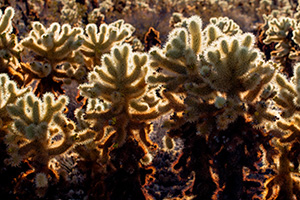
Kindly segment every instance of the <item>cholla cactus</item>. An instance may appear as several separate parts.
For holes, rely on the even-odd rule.
[[[228,38],[226,37],[218,41],[218,45],[216,45],[208,49],[205,55],[207,60],[211,66],[204,65],[201,69],[201,73],[205,76],[205,80],[207,80],[211,87],[218,91],[226,93],[227,96],[234,98],[241,98],[241,93],[246,91],[255,89],[255,88],[261,80],[260,74],[264,74],[269,75],[272,71],[272,66],[257,62],[259,54],[253,47],[253,36],[249,34],[247,34],[238,37],[242,39],[240,43],[237,37]]]
[[[155,106],[158,102],[153,95],[147,96],[146,93],[148,90],[145,80],[147,72],[147,54],[132,53],[131,47],[127,44],[122,45],[114,47],[111,51],[111,55],[104,55],[102,59],[103,67],[96,67],[93,71],[89,73],[89,83],[80,85],[79,88],[82,95],[89,98],[88,109],[84,117],[91,127],[100,134],[96,138],[101,139],[103,150],[102,157],[105,162],[107,159],[108,148],[112,146],[116,147],[120,147],[126,142],[127,138],[133,136],[134,131],[137,131],[142,145],[149,148],[151,144],[146,137],[150,130],[150,124],[146,121],[157,118],[160,114],[156,111]],[[96,106],[95,101],[89,101],[93,98],[100,98],[110,103],[109,109],[100,109]],[[107,135],[103,134],[110,127],[114,129]]]
[[[294,73],[294,77],[289,81],[282,75],[278,73],[276,76],[276,81],[279,87],[279,93],[274,97],[274,101],[281,110],[281,115],[282,119],[279,121],[277,123],[278,130],[281,130],[280,141],[283,145],[290,144],[296,153],[300,150],[297,146],[298,142],[300,138],[300,131],[299,102],[300,104],[299,97],[300,71],[300,67],[299,63],[295,66]],[[298,157],[296,157],[291,161],[294,163],[299,163]],[[299,164],[294,164],[297,165]]]
[[[271,62],[265,63],[259,59],[259,54],[256,49],[253,48],[253,36],[249,34],[246,34],[239,36],[241,43],[236,37],[228,38],[223,38],[218,40],[218,44],[208,49],[205,55],[209,64],[202,66],[200,72],[204,77],[205,81],[214,89],[224,94],[230,103],[226,105],[230,110],[225,109],[232,114],[225,114],[230,122],[234,121],[238,115],[250,111],[253,119],[255,119],[259,124],[263,118],[273,121],[275,119],[273,115],[264,110],[265,99],[263,102],[255,101],[265,86],[269,83],[273,76],[274,72],[273,64]],[[226,120],[224,123],[224,116],[220,115],[221,118],[217,121],[222,122],[222,127],[226,129]],[[240,104],[241,110],[235,107]],[[255,110],[253,114],[252,108]],[[234,112],[239,110],[241,112]],[[229,105],[235,105],[232,107]]]
[[[37,86],[37,94],[43,93],[46,91],[58,92],[63,93],[61,86],[63,79],[69,79],[73,77],[79,79],[85,75],[85,70],[77,65],[83,64],[83,58],[77,50],[81,45],[83,41],[82,37],[83,31],[81,28],[71,28],[69,24],[65,24],[61,27],[58,23],[52,23],[50,27],[47,30],[40,22],[33,22],[33,29],[28,37],[22,40],[21,44],[35,53],[35,57],[37,61],[35,61],[30,64],[23,64],[22,69],[24,73],[29,74],[25,80],[25,85],[27,85],[34,79],[41,80]],[[75,76],[76,70],[80,72],[78,77]],[[58,64],[64,64],[64,67],[59,67]],[[69,65],[73,65],[71,71],[70,69]]]
[[[217,18],[212,18],[210,19],[210,23],[215,25],[216,26],[224,33],[229,36],[233,36],[233,35],[242,33],[242,32],[238,24],[236,24],[233,20],[228,18],[229,17],[219,17]]]
[[[40,22],[32,22],[33,29],[30,33],[29,37],[22,40],[21,43],[24,47],[28,48],[36,54],[36,58],[44,63],[49,63],[53,69],[55,67],[59,64],[63,62],[78,62],[80,57],[74,51],[78,49],[81,45],[83,41],[81,37],[84,31],[80,28],[71,28],[69,24],[65,24],[61,27],[58,23],[52,23],[50,27],[47,30]]]
[[[8,75],[6,74],[0,74],[0,130],[5,130],[12,121],[10,117],[7,112],[6,107],[9,104],[14,104],[17,100],[19,98],[23,96],[27,93],[29,92],[29,88],[19,89],[17,87],[15,82],[9,79]]]
[[[31,157],[32,166],[34,170],[29,173],[35,172],[36,176],[36,180],[37,194],[42,197],[48,184],[48,176],[54,176],[52,180],[54,181],[58,178],[55,171],[49,168],[49,160],[55,156],[65,153],[77,144],[85,143],[93,139],[94,134],[90,131],[85,131],[79,132],[75,131],[76,127],[75,123],[67,119],[62,112],[68,102],[68,98],[62,95],[56,100],[54,100],[54,95],[49,93],[44,94],[43,102],[31,93],[28,93],[17,101],[16,103],[7,105],[7,110],[10,116],[14,121],[9,133],[6,136],[5,141],[8,145],[7,150],[11,157],[7,161],[13,166],[18,166],[20,162]],[[64,138],[61,140],[57,141],[53,138],[60,135]],[[42,184],[40,181],[41,179],[45,181]]]
[[[172,31],[170,35],[170,39],[163,50],[154,47],[150,52],[152,67],[159,67],[163,69],[164,75],[160,74],[148,77],[149,82],[153,84],[162,84],[165,89],[162,94],[167,98],[169,103],[165,104],[161,109],[168,110],[172,109],[177,112],[185,110],[189,120],[196,121],[203,112],[209,112],[213,113],[217,109],[221,109],[225,108],[226,112],[219,116],[219,121],[225,122],[219,128],[226,129],[227,125],[235,120],[239,115],[243,115],[250,110],[261,113],[253,116],[258,123],[265,117],[269,120],[273,120],[274,116],[266,112],[262,103],[250,105],[251,109],[244,105],[246,103],[254,102],[264,87],[271,79],[274,73],[273,63],[264,63],[259,57],[258,51],[253,47],[254,43],[253,35],[249,34],[239,35],[240,30],[237,28],[231,31],[227,31],[220,25],[224,29],[220,30],[216,25],[211,24],[202,31],[200,18],[194,16],[183,21],[182,26],[187,28],[177,28]],[[203,99],[207,100],[216,99],[215,103],[215,107],[211,104],[204,103]],[[224,98],[226,99],[222,105],[216,100]],[[236,36],[228,37],[225,33],[230,34],[236,34]],[[223,23],[229,25],[231,23],[223,19]],[[184,102],[180,101],[179,96],[185,98]],[[216,24],[220,24],[221,22],[217,23],[216,19],[212,21]]]
[[[287,17],[282,17],[278,19],[270,16],[264,16],[265,24],[265,28],[268,28],[265,32],[266,37],[263,41],[264,44],[270,45],[271,43],[275,43],[275,50],[271,50],[271,55],[278,61],[282,64],[284,73],[285,71],[290,76],[292,76],[293,69],[292,68],[291,59],[297,59],[297,43],[294,39],[298,37],[294,35],[298,33],[297,28],[297,24],[295,19]]]
[[[273,122],[276,118],[268,109],[268,99],[272,98],[273,93],[272,88],[266,87],[274,75],[273,62],[266,63],[261,60],[259,52],[254,47],[254,37],[250,34],[240,34],[239,30],[234,36],[228,36],[234,32],[222,30],[212,23],[202,30],[201,21],[198,17],[194,16],[181,22],[182,28],[175,28],[169,36],[169,40],[164,49],[154,48],[150,51],[151,67],[160,68],[156,74],[149,76],[148,80],[150,84],[162,84],[163,89],[162,94],[166,103],[159,106],[159,110],[165,112],[171,110],[175,111],[170,115],[170,120],[165,122],[163,126],[169,128],[168,137],[181,137],[185,142],[184,152],[176,165],[186,170],[195,171],[195,183],[192,193],[203,199],[211,199],[215,186],[210,177],[202,175],[209,172],[210,165],[208,161],[211,154],[204,149],[216,149],[215,155],[230,155],[238,150],[240,158],[233,158],[231,163],[216,156],[214,157],[219,165],[220,185],[225,185],[224,196],[228,194],[228,199],[236,199],[241,198],[240,191],[233,195],[232,188],[239,190],[240,185],[244,184],[242,180],[233,178],[242,176],[241,172],[244,166],[253,168],[254,163],[258,161],[257,152],[260,152],[259,148],[261,141],[255,141],[257,135],[266,141],[270,139],[258,131],[254,131],[248,120],[260,124],[263,120],[269,120]],[[206,191],[198,191],[202,186],[201,182],[208,183]],[[203,154],[199,152],[196,157],[194,153],[199,150],[199,142],[203,148]],[[245,149],[256,148],[253,152],[246,156]],[[226,181],[232,178],[236,180],[236,184],[227,184]],[[197,162],[204,166],[201,171],[195,168]],[[251,162],[243,162],[245,157],[249,158]]]
[[[159,67],[166,71],[166,75],[149,76],[149,82],[155,84],[161,83],[168,92],[173,92],[178,93],[189,90],[189,91],[198,93],[198,95],[207,96],[212,94],[214,90],[207,84],[199,74],[199,69],[202,76],[206,76],[209,70],[205,65],[207,62],[204,58],[204,49],[207,49],[215,41],[224,36],[224,34],[235,34],[240,32],[239,27],[232,21],[227,18],[216,18],[212,19],[212,23],[203,30],[202,29],[202,23],[200,17],[194,16],[184,20],[177,25],[186,28],[177,28],[172,31],[169,36],[169,40],[164,49],[154,48],[150,51],[151,59],[151,67]],[[219,29],[216,25],[220,26]]]
[[[82,18],[86,12],[88,10],[83,5],[79,3],[74,0],[71,0],[67,1],[62,1],[63,6],[61,9],[60,20],[64,23],[72,25],[82,25]]]
[[[15,80],[19,82],[23,79],[22,75],[16,71],[19,63],[18,59],[20,58],[20,51],[21,49],[19,48],[17,39],[16,35],[12,34],[13,27],[12,26],[12,19],[15,13],[13,8],[12,7],[8,7],[7,9],[6,7],[4,14],[0,12],[0,62],[0,73],[7,73],[11,76],[15,76]]]
[[[101,57],[104,53],[108,53],[114,45],[123,43],[127,39],[131,36],[135,29],[129,24],[124,22],[124,20],[119,20],[115,22],[108,25],[106,24],[101,24],[99,28],[99,32],[98,32],[96,24],[87,24],[86,29],[87,36],[84,37],[84,41],[81,50],[85,57],[86,63],[91,70],[93,66],[101,64]]]
[[[294,197],[299,197],[300,192],[300,188],[299,181],[300,183],[299,174],[296,172],[292,172],[291,169],[291,164],[289,159],[290,155],[290,150],[288,146],[280,145],[279,143],[275,145],[280,149],[281,153],[279,157],[279,161],[277,166],[276,169],[276,174],[268,179],[265,184],[266,191],[265,191],[264,195],[264,199],[268,200],[271,199],[281,199],[292,200],[296,198]],[[275,186],[279,186],[279,187],[276,191]]]
[[[291,18],[286,17],[284,18],[280,18],[279,20],[275,18],[272,18],[274,19],[268,21],[268,29],[266,32],[267,36],[265,40],[264,41],[265,44],[269,44],[272,42],[279,42],[276,46],[277,51],[273,52],[273,55],[277,57],[282,57],[288,55],[290,51],[291,46],[290,48],[288,37],[287,37],[290,31],[294,28],[296,24],[295,20]]]
[[[274,63],[270,62],[266,63],[260,58],[260,53],[254,47],[254,36],[250,34],[243,34],[239,31],[232,36],[229,36],[235,32],[226,31],[226,27],[222,29],[211,23],[202,31],[200,18],[194,16],[181,22],[182,28],[174,28],[164,49],[153,48],[150,52],[151,60],[151,66],[162,68],[157,73],[149,77],[148,81],[153,84],[162,84],[163,89],[162,96],[168,101],[158,108],[164,111],[173,110],[170,120],[164,123],[165,128],[171,127],[168,137],[181,137],[185,142],[184,152],[176,165],[186,170],[195,171],[195,180],[192,193],[203,199],[211,199],[215,186],[210,177],[206,177],[202,174],[208,173],[210,165],[208,161],[211,155],[218,164],[219,184],[225,187],[221,193],[229,199],[237,199],[241,198],[242,189],[241,185],[248,181],[236,178],[242,176],[242,170],[245,166],[254,169],[254,163],[259,160],[258,154],[261,145],[268,149],[273,149],[267,145],[270,138],[257,129],[253,129],[253,124],[260,124],[264,121],[276,121],[275,115],[268,110],[269,101],[274,95],[273,87],[268,86],[275,73]],[[209,183],[206,191],[198,191],[202,186],[201,182]],[[203,148],[203,154],[199,153],[195,157],[195,152],[199,150],[199,142]],[[201,171],[197,171],[197,161],[204,167]],[[206,152],[205,148],[209,148],[215,155]],[[245,148],[254,150],[248,154]],[[245,162],[245,157],[249,158],[250,162]],[[223,154],[231,161],[223,158]],[[229,179],[235,182],[227,183]],[[236,189],[236,194],[231,193]],[[238,158],[234,156],[238,152]],[[258,136],[261,140],[256,140]]]
[[[296,64],[294,72],[295,75],[290,82],[288,81],[287,81],[286,77],[281,74],[278,73],[276,76],[276,81],[278,84],[280,88],[278,95],[274,98],[274,101],[282,108],[282,112],[281,116],[284,118],[289,118],[300,111],[300,64]]]
[[[169,101],[163,106],[160,109],[165,112],[171,109],[178,112],[183,111],[185,107],[178,97],[174,96],[174,93],[183,93],[185,90],[185,85],[191,82],[201,83],[205,85],[199,88],[199,92],[205,94],[209,94],[213,91],[206,87],[204,82],[199,78],[197,68],[200,63],[197,57],[202,50],[202,23],[199,17],[194,16],[187,20],[187,29],[183,28],[177,28],[172,31],[169,36],[170,40],[169,41],[164,49],[160,49],[157,47],[151,49],[150,53],[151,57],[151,61],[150,65],[153,67],[160,67],[165,75],[159,74],[149,77],[148,81],[153,84],[163,84],[164,89],[163,94],[167,99]]]
[[[280,136],[281,136],[279,141],[282,143],[289,144],[289,143],[298,142],[298,141],[300,138],[300,118],[299,114],[296,114],[290,122],[280,121],[277,122],[278,130],[285,131],[285,134],[281,132]],[[296,162],[299,162],[298,158],[294,158],[298,161]]]

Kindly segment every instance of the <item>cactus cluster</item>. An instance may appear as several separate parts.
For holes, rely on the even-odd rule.
[[[258,27],[257,42],[254,34],[245,32],[243,27],[228,17],[215,16],[204,22],[199,15],[187,17],[181,13],[175,13],[169,22],[172,29],[161,47],[160,34],[151,26],[143,41],[135,37],[136,28],[122,19],[109,23],[103,20],[117,9],[119,13],[143,7],[146,18],[157,12],[148,8],[150,2],[143,3],[136,1],[131,4],[106,1],[100,4],[104,6],[94,11],[92,15],[101,16],[101,21],[95,20],[83,27],[79,15],[72,21],[73,13],[89,10],[96,1],[81,5],[76,1],[64,2],[63,18],[73,25],[53,22],[49,26],[37,21],[28,24],[31,30],[28,35],[18,38],[13,23],[15,11],[11,6],[0,13],[0,157],[0,181],[3,170],[14,169],[14,192],[9,194],[17,199],[25,193],[29,199],[33,189],[39,198],[48,198],[53,188],[65,184],[69,187],[80,187],[76,183],[85,181],[89,186],[86,198],[95,199],[137,199],[168,198],[165,192],[155,191],[162,187],[157,184],[166,184],[168,189],[178,180],[180,190],[177,195],[185,199],[286,199],[290,200],[299,199],[300,107],[299,21],[297,17],[299,13],[292,13],[286,10],[293,8],[294,4],[282,0],[281,10],[271,12],[271,2],[263,0],[252,4],[259,5],[257,9],[251,8],[250,4],[240,2],[248,12],[258,11],[264,13],[265,23]],[[228,12],[232,9],[226,0],[218,3],[203,2],[203,8],[209,7],[216,11]],[[162,153],[168,160],[163,164],[158,162]],[[68,179],[72,175],[82,173],[76,178]],[[189,3],[183,0],[178,8]],[[156,9],[164,9],[159,2]],[[163,140],[157,143],[150,138]],[[171,166],[172,170],[167,171],[165,166]],[[189,10],[198,10],[190,5]],[[164,5],[174,5],[170,1]],[[166,192],[173,195],[177,192]],[[278,13],[285,16],[279,18]],[[18,173],[24,168],[23,174]],[[256,195],[252,192],[255,187]]]

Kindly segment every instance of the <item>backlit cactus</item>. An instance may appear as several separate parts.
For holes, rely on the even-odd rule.
[[[36,55],[37,60],[40,60],[41,62],[50,64],[53,69],[58,64],[64,62],[79,62],[78,53],[76,55],[74,51],[80,47],[83,41],[82,37],[83,31],[81,28],[71,28],[69,24],[65,24],[61,27],[58,23],[52,23],[50,27],[47,30],[42,24],[38,22],[34,22],[32,25],[33,29],[30,33],[29,36],[21,41],[21,45],[33,51]]]
[[[233,21],[234,20],[227,18],[229,17],[220,17],[218,18],[212,18],[210,19],[210,23],[215,25],[216,26],[224,33],[229,36],[232,36],[236,34],[240,34],[242,32],[238,24]]]
[[[131,36],[134,31],[134,27],[129,24],[124,22],[124,20],[119,20],[109,24],[101,24],[98,31],[96,24],[88,24],[85,29],[87,36],[84,37],[84,41],[80,51],[84,54],[87,66],[92,69],[95,66],[101,64],[101,58],[104,53],[108,53],[114,45],[121,44],[127,39]]]
[[[159,73],[149,76],[148,82],[155,85],[162,84],[163,88],[162,94],[167,99],[166,103],[160,106],[160,111],[165,112],[171,109],[175,111],[183,111],[185,107],[182,100],[180,100],[178,95],[183,94],[186,85],[192,83],[192,82],[199,83],[206,85],[198,75],[197,69],[200,64],[198,57],[198,54],[203,51],[202,42],[202,20],[198,17],[194,16],[187,20],[186,28],[177,28],[172,31],[169,36],[169,40],[164,49],[160,49],[156,47],[150,50],[150,56],[151,60],[150,65],[154,68],[158,67],[162,69],[162,73]],[[213,91],[204,86],[198,89],[204,93],[209,94]]]
[[[150,124],[146,122],[159,116],[159,112],[155,109],[157,103],[154,96],[147,96],[146,94],[149,90],[146,83],[147,67],[147,62],[148,58],[146,54],[132,53],[131,47],[127,44],[122,44],[124,45],[114,47],[111,51],[110,55],[104,55],[102,59],[102,67],[96,67],[88,76],[90,82],[79,86],[80,91],[82,95],[89,98],[88,107],[91,107],[85,114],[84,118],[91,124],[91,128],[98,132],[97,138],[101,139],[103,144],[103,159],[106,160],[108,155],[106,155],[109,147],[113,145],[116,147],[121,147],[126,141],[128,137],[132,137],[134,132],[138,131],[139,139],[145,147],[151,147],[151,142],[147,139],[150,128]],[[94,98],[99,98],[109,102],[109,107],[103,110],[98,109],[94,106],[90,105],[92,103]],[[104,134],[107,127],[111,127],[114,129],[107,136]],[[90,109],[94,107],[96,108],[94,110]]]
[[[293,76],[293,65],[292,67],[293,60],[298,60],[298,54],[299,54],[298,50],[299,44],[298,39],[299,27],[296,20],[294,18],[286,17],[275,18],[271,16],[264,16],[265,24],[263,28],[265,32],[259,40],[263,39],[263,43],[272,48],[270,53],[272,57],[282,65],[282,71],[288,74],[288,76]],[[273,44],[276,47],[272,47]]]
[[[11,76],[15,76],[15,80],[19,82],[20,84],[23,79],[23,77],[17,70],[19,66],[19,62],[21,49],[18,43],[18,39],[14,33],[12,33],[13,29],[12,22],[12,18],[14,17],[15,13],[14,9],[11,7],[9,7],[5,9],[4,14],[1,10],[0,15],[0,73],[8,73],[10,77]]]
[[[253,36],[248,34],[240,35],[239,40],[235,37],[229,38],[225,37],[218,40],[218,44],[208,49],[205,55],[209,64],[202,67],[200,73],[204,75],[204,80],[215,90],[224,93],[228,101],[227,105],[229,110],[225,109],[233,114],[221,114],[218,122],[222,124],[223,129],[228,126],[223,127],[226,123],[227,119],[232,122],[238,115],[242,115],[248,112],[251,112],[256,123],[260,123],[263,118],[271,121],[275,120],[274,116],[260,106],[263,102],[257,101],[264,88],[271,80],[275,71],[272,62],[264,63],[259,57],[259,53],[253,46]],[[211,66],[210,70],[207,66]],[[230,105],[234,105],[231,109]],[[205,74],[203,70],[207,71]],[[256,111],[251,111],[253,109]]]
[[[279,86],[279,92],[274,99],[274,100],[282,109],[281,117],[285,118],[289,118],[300,111],[300,66],[298,63],[295,67],[293,80],[289,81],[287,79],[284,75],[278,73],[276,76],[276,81]]]
[[[53,92],[64,93],[61,87],[63,82],[70,83],[70,79],[76,79],[80,81],[81,78],[86,75],[86,70],[82,67],[83,61],[82,55],[77,51],[82,44],[83,41],[82,36],[83,32],[82,28],[71,28],[71,26],[67,24],[61,26],[57,23],[52,23],[50,27],[47,29],[39,22],[33,22],[32,26],[33,28],[28,37],[21,41],[22,46],[34,52],[36,60],[30,63],[23,63],[21,66],[23,73],[28,74],[24,81],[26,86],[34,80],[39,80],[39,82],[35,89],[35,93],[39,95],[46,92]],[[50,82],[52,82],[51,86],[45,87]],[[57,66],[62,65],[64,66]]]
[[[5,141],[8,146],[7,151],[11,157],[6,161],[13,166],[17,166],[24,160],[30,158],[32,159],[32,166],[34,171],[27,172],[36,174],[37,188],[37,194],[42,197],[45,191],[40,189],[47,187],[48,179],[44,181],[45,177],[52,176],[52,181],[58,178],[55,171],[49,168],[49,160],[56,156],[64,153],[72,148],[77,144],[81,144],[93,139],[94,133],[90,131],[75,132],[76,126],[74,122],[67,119],[63,113],[62,113],[68,102],[68,98],[65,96],[61,96],[56,100],[54,99],[54,95],[49,93],[44,94],[43,102],[31,93],[28,93],[21,98],[14,104],[10,104],[6,106],[9,115],[14,121],[9,129],[11,131],[5,136]],[[54,138],[59,135],[63,136],[61,140],[57,141]],[[40,179],[44,179],[43,183],[40,183]]]
[[[277,56],[275,57],[280,58],[289,55],[292,47],[290,46],[289,42],[288,35],[296,25],[296,21],[294,19],[286,17],[287,18],[279,18],[281,19],[274,18],[271,20],[268,19],[267,24],[268,22],[268,27],[269,27],[266,32],[267,37],[264,41],[265,44],[270,44],[271,42],[275,42],[277,43],[276,47],[276,51],[272,52],[272,55]]]
[[[2,73],[4,74],[0,74],[0,130],[2,130],[7,129],[10,124],[12,121],[6,109],[7,105],[15,103],[17,99],[23,96],[31,90],[29,88],[19,89],[14,81],[10,80],[7,74]]]
[[[1,2],[0,25],[0,194],[9,194],[8,199],[30,199],[36,192],[38,198],[53,199],[64,198],[93,199],[153,199],[179,198],[190,199],[220,199],[224,200],[241,199],[297,199],[300,194],[299,184],[300,148],[300,76],[299,51],[300,37],[299,14],[300,6],[296,2],[281,0],[275,5],[270,1],[193,1],[103,1],[100,5],[95,1],[74,1],[69,2],[41,1],[13,1],[10,6],[18,6],[17,11]],[[62,8],[63,3],[73,9],[61,12],[76,27],[52,21],[63,17],[47,15]],[[166,20],[174,10],[178,11],[171,21]],[[270,15],[264,15],[265,24],[258,24],[262,19],[261,13]],[[95,12],[91,16],[83,12],[91,10]],[[28,36],[23,32],[32,28]],[[138,24],[135,28],[127,22]],[[242,9],[245,15],[237,15]],[[133,16],[143,14],[139,19]],[[83,24],[92,21],[97,24]],[[253,33],[243,33],[248,29]],[[164,34],[172,28],[169,35]],[[53,194],[55,188],[59,193]],[[28,15],[35,12],[34,17]],[[167,174],[161,172],[168,170]]]

